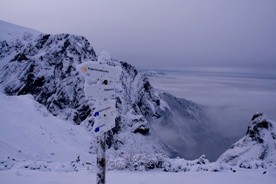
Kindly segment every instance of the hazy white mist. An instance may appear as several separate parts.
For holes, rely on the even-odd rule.
[[[158,89],[172,94],[180,98],[185,98],[206,106],[210,114],[214,124],[214,128],[218,131],[223,133],[225,136],[230,138],[233,142],[245,135],[246,130],[252,116],[256,112],[263,112],[271,119],[276,119],[276,72],[271,71],[270,73],[258,70],[250,70],[227,68],[185,68],[185,69],[174,71],[170,70],[162,71],[168,74],[164,77],[151,77],[150,80],[154,87]]]

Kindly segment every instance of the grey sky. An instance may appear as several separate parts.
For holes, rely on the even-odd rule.
[[[71,33],[86,36],[97,52],[104,50],[109,52],[111,56],[117,59],[124,60],[138,67],[167,67],[190,66],[251,66],[276,67],[276,0],[270,0],[77,0],[0,0],[0,19],[27,27],[33,28],[46,33]]]

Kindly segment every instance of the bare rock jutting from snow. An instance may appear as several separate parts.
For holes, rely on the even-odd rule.
[[[218,162],[222,162],[227,163],[231,165],[236,165],[240,167],[247,168],[263,167],[266,165],[275,165],[276,161],[276,124],[274,121],[270,120],[262,113],[255,113],[252,118],[245,136],[237,142],[231,146],[228,150],[219,157]]]

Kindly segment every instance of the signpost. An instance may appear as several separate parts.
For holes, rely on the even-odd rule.
[[[93,132],[97,135],[103,134],[103,133],[108,131],[115,127],[115,118],[117,117],[116,108],[116,102],[115,100],[111,100],[108,102],[104,101],[102,101],[107,103],[98,103],[97,107],[93,115],[96,120],[94,125],[93,128]]]
[[[106,143],[106,132],[110,130],[115,127],[115,119],[117,115],[116,110],[116,100],[114,100],[115,96],[115,91],[120,78],[121,72],[121,68],[104,64],[98,62],[88,61],[90,62],[85,62],[79,65],[77,69],[82,75],[85,79],[84,90],[86,98],[90,101],[96,102],[96,107],[93,113],[94,123],[93,128],[93,132],[97,137],[97,184],[105,184],[106,161],[105,157]],[[104,53],[102,57],[100,56],[98,60],[103,61],[106,54]]]

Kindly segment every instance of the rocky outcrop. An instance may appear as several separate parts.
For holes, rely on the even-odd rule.
[[[6,94],[13,95],[17,95],[32,94],[38,102],[44,104],[53,115],[59,115],[65,119],[73,120],[75,123],[79,124],[88,117],[91,111],[87,105],[84,97],[83,88],[83,80],[78,73],[75,66],[85,60],[96,60],[96,56],[94,51],[87,40],[83,37],[65,34],[55,35],[41,34],[36,38],[27,43],[11,42],[8,46],[7,57],[11,57],[11,58],[1,69],[0,80]],[[13,51],[14,48],[20,48]],[[9,53],[14,53],[12,58],[13,55]]]
[[[218,161],[240,166],[241,167],[249,168],[251,167],[262,166],[265,164],[271,164],[276,163],[276,132],[275,128],[276,124],[275,122],[270,120],[262,113],[255,113],[252,118],[245,136],[237,142],[231,146],[228,150],[219,157]]]

